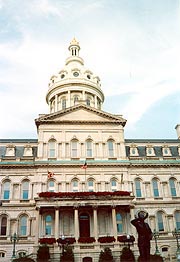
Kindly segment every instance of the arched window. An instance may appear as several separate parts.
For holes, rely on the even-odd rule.
[[[49,156],[50,158],[54,158],[55,156],[55,147],[56,145],[55,140],[50,140],[49,143]]]
[[[160,232],[164,231],[163,215],[164,214],[160,211],[158,211],[157,214],[157,221],[158,225],[157,223],[158,227],[158,231],[162,231]]]
[[[93,192],[94,190],[94,180],[93,179],[89,179],[88,182],[88,190],[89,192]]]
[[[158,180],[155,178],[153,178],[152,181],[153,193],[154,197],[159,197],[159,193]]]
[[[51,215],[47,215],[45,218],[45,234],[48,235],[52,235],[52,216]]]
[[[86,156],[88,157],[92,157],[92,141],[91,140],[87,140],[86,143]]]
[[[5,236],[7,233],[7,217],[3,215],[0,217],[0,228],[1,226],[0,230],[0,234],[1,236]]]
[[[55,192],[55,184],[54,180],[49,180],[48,183],[48,192]]]
[[[175,213],[175,217],[176,229],[179,230],[180,230],[180,211],[176,211]]]
[[[62,109],[66,109],[66,98],[62,98],[61,102],[62,104]]]
[[[5,256],[5,252],[0,251],[0,258],[4,258]]]
[[[90,99],[88,97],[86,100],[86,105],[89,106],[90,106]]]
[[[76,94],[74,97],[74,106],[76,103],[79,99],[79,98]]]
[[[75,179],[71,181],[73,182],[71,183],[72,187],[72,191],[74,192],[78,192],[79,190],[79,185],[78,180]]]
[[[19,251],[18,254],[19,257],[22,258],[20,257],[25,257],[26,255],[26,251]]]
[[[170,188],[171,196],[177,196],[176,192],[175,179],[174,178],[170,178],[169,180],[169,184]]]
[[[122,217],[120,213],[117,213],[116,216],[117,230],[118,233],[122,233],[123,231],[123,224]]]
[[[117,191],[117,183],[116,179],[112,178],[114,179],[111,179],[111,191]]]
[[[3,199],[8,200],[10,197],[10,182],[9,181],[5,181],[3,184]]]
[[[114,157],[114,141],[112,140],[108,140],[107,144],[108,142],[108,156],[110,157]]]
[[[76,158],[78,154],[77,155],[78,145],[77,140],[72,140],[71,143],[71,156],[72,158]]]
[[[19,229],[20,233],[19,231],[20,235],[21,236],[26,236],[27,234],[27,217],[28,216],[24,215],[20,217],[20,231]]]
[[[137,199],[138,197],[142,197],[141,184],[141,183],[140,179],[135,179],[135,189]]]
[[[22,183],[22,198],[23,200],[27,200],[29,197],[29,181],[28,180],[24,180]]]

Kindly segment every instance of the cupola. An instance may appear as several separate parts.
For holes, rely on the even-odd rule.
[[[83,59],[79,56],[80,48],[79,43],[74,37],[69,46],[68,49],[70,53],[68,58],[66,59],[64,68],[61,69],[58,74],[54,75],[50,78],[49,89],[46,96],[46,100],[49,106],[50,113],[53,113],[71,107],[80,103],[86,104],[88,106],[93,107],[100,110],[104,101],[104,95],[101,88],[100,78],[96,75],[90,70],[84,67],[84,63]]]

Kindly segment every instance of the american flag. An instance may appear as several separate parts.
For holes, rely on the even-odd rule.
[[[48,179],[53,177],[54,175],[54,173],[49,171],[48,172]]]
[[[86,169],[87,167],[87,163],[86,160],[83,166],[81,166],[82,169]]]

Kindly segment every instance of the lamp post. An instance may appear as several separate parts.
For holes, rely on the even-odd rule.
[[[65,236],[63,235],[61,239],[62,239],[62,244],[61,242],[62,248],[62,255],[64,255],[64,247],[66,243]]]
[[[158,247],[157,240],[159,236],[159,232],[154,229],[153,234],[153,235],[155,242],[155,246],[156,250],[155,251],[155,255],[160,255],[160,253]]]
[[[14,233],[12,237],[11,235],[11,242],[13,242],[13,250],[12,259],[13,261],[15,257],[16,259],[15,248],[16,242],[18,241],[18,237],[16,233]]]
[[[180,231],[175,228],[174,232],[173,230],[172,233],[175,238],[176,238],[177,244],[177,249],[176,253],[177,261],[180,262],[180,246],[179,242],[180,236]]]

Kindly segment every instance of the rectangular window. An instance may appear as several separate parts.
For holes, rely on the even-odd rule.
[[[154,197],[159,197],[158,183],[156,180],[153,180],[153,187]]]
[[[141,189],[141,185],[139,180],[137,180],[135,181],[136,193],[136,197],[142,197]]]
[[[109,157],[114,157],[114,152],[113,145],[113,141],[108,141],[108,147]]]
[[[55,157],[55,142],[49,142],[49,157],[51,158]]]
[[[4,190],[4,199],[7,200],[8,200],[10,195],[10,191],[8,190]]]
[[[27,200],[28,198],[28,190],[23,190],[23,200]]]
[[[86,143],[87,149],[87,157],[92,157],[92,142],[91,141],[87,141]]]
[[[78,142],[74,141],[71,143],[72,151],[72,157],[75,157],[73,158],[77,157],[77,143]]]

